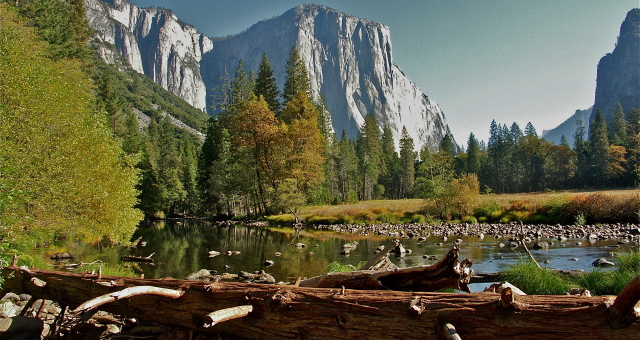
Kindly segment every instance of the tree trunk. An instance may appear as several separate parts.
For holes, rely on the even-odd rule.
[[[397,269],[385,271],[363,270],[348,272],[338,272],[326,274],[301,281],[299,287],[328,288],[339,288],[343,286],[348,289],[380,289],[401,291],[428,292],[433,292],[448,288],[453,288],[466,292],[470,292],[468,284],[474,272],[470,268],[473,261],[465,258],[462,262],[458,262],[460,247],[456,243],[439,262],[433,265]],[[389,243],[382,252],[391,250],[394,243]],[[383,259],[376,256],[371,262]],[[363,267],[368,267],[369,263]]]
[[[258,339],[279,339],[288,338],[321,339],[331,338],[340,339],[373,338],[380,339],[443,338],[446,329],[454,329],[461,339],[539,339],[544,337],[570,339],[637,339],[640,332],[640,314],[633,308],[638,298],[634,281],[629,293],[621,293],[628,301],[617,303],[614,311],[609,311],[615,297],[545,296],[517,296],[512,294],[476,293],[471,294],[402,292],[386,290],[363,290],[308,288],[288,285],[269,285],[192,281],[168,279],[145,280],[132,278],[104,277],[100,280],[95,276],[43,270],[27,270],[12,266],[3,269],[5,291],[30,294],[35,297],[54,300],[63,305],[75,308],[90,300],[108,294],[114,301],[106,304],[92,303],[85,304],[116,314],[178,328],[217,334],[224,337]],[[175,294],[146,295],[114,294],[132,286],[148,286],[178,290]],[[212,320],[228,320],[213,325]],[[230,308],[234,309],[212,314]]]

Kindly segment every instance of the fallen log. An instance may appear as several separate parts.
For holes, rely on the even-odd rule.
[[[400,291],[411,291],[432,292],[448,288],[452,288],[466,292],[470,292],[468,285],[473,274],[471,267],[473,261],[468,258],[459,263],[460,246],[456,243],[440,261],[433,265],[404,268],[384,271],[364,270],[330,273],[300,281],[299,287],[328,288],[339,288],[343,286],[348,289],[386,289]],[[375,265],[373,264],[366,264],[365,268]]]
[[[269,285],[160,279],[155,280],[104,276],[100,281],[96,276],[35,269],[28,270],[12,266],[2,270],[5,291],[30,294],[35,297],[54,300],[65,307],[76,308],[88,300],[135,286],[152,286],[182,291],[182,295],[177,298],[145,294],[117,300],[98,306],[101,310],[147,322],[203,333],[213,333],[224,338],[273,339],[293,338],[320,339],[332,338],[339,339],[370,338],[382,339],[415,338],[431,339],[442,337],[444,329],[453,330],[463,339],[538,339],[542,337],[569,339],[637,339],[640,332],[640,312],[633,308],[640,297],[635,292],[639,277],[629,287],[630,292],[617,297],[544,296],[485,293],[423,293],[377,290],[328,289],[298,287],[287,285]],[[33,283],[34,276],[47,284],[42,286]],[[212,311],[229,309],[233,309],[211,315]],[[209,327],[215,319],[223,321]]]
[[[141,256],[127,255],[122,255],[120,259],[122,260],[120,261],[133,262],[140,262],[153,263],[154,259],[150,257],[155,254],[153,252],[152,254],[146,257]]]

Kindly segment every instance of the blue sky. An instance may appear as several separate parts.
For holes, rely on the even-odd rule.
[[[640,0],[538,0],[532,1],[464,0],[316,0],[312,2],[289,0],[232,0],[228,1],[186,0],[131,0],[140,7],[152,6],[172,9],[182,21],[195,26],[197,30],[211,37],[218,37],[238,33],[261,20],[277,16],[298,5],[306,3],[321,4],[358,17],[382,23],[390,27],[394,61],[428,96],[439,104],[458,143],[465,145],[470,132],[484,140],[488,138],[490,121],[494,118],[498,123],[510,125],[516,121],[523,130],[527,122],[532,122],[539,134],[560,124],[578,109],[585,109],[593,105],[595,90],[597,65],[600,58],[614,49],[621,23],[630,9],[640,7]]]

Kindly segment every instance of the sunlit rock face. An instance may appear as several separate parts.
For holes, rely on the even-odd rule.
[[[313,94],[317,98],[324,98],[331,113],[334,130],[339,136],[344,129],[350,138],[356,138],[365,116],[371,113],[375,114],[379,125],[390,127],[397,143],[404,125],[414,140],[417,149],[425,145],[436,148],[444,136],[450,133],[444,116],[437,103],[426,96],[393,62],[389,28],[381,24],[357,18],[323,6],[307,5],[299,6],[277,17],[259,22],[242,33],[233,36],[212,40],[200,34],[192,27],[181,23],[172,12],[156,9],[141,9],[123,0],[102,1],[86,0],[89,19],[99,38],[117,47],[134,69],[147,75],[162,86],[199,108],[205,108],[212,114],[216,113],[212,106],[216,89],[221,86],[225,75],[233,76],[240,59],[249,70],[257,71],[263,53],[266,52],[281,90],[285,80],[285,67],[291,48],[295,46],[307,64]],[[114,52],[104,47],[102,54],[106,61],[111,59]]]
[[[626,114],[633,108],[640,108],[640,9],[632,9],[628,14],[621,26],[617,44],[613,52],[602,57],[598,65],[595,101],[591,118],[594,119],[597,112],[600,109],[609,123],[611,119],[615,103],[620,102]]]
[[[205,109],[207,104],[205,87],[200,70],[200,64],[203,54],[211,50],[213,46],[211,39],[196,31],[196,29],[179,21],[175,14],[168,10],[148,8],[141,9],[123,0],[100,1],[96,0],[85,0],[85,6],[90,26],[96,31],[95,37],[106,43],[99,51],[104,60],[109,62],[114,60],[112,45],[117,47],[117,51],[123,56],[133,69],[148,76],[164,88],[176,94],[197,108]]]

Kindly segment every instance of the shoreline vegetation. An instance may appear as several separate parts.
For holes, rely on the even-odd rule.
[[[463,209],[469,212],[465,216],[454,211],[448,219],[438,218],[436,201],[427,199],[375,200],[335,205],[310,206],[302,207],[297,215],[307,223],[317,225],[345,224],[426,224],[437,225],[445,223],[455,224],[460,223],[474,224],[491,223],[509,224],[513,223],[538,224],[582,225],[607,223],[608,224],[638,224],[640,220],[640,189],[621,189],[617,190],[544,192],[538,193],[503,194],[491,194],[479,195],[477,199],[468,201]],[[266,220],[273,223],[287,224],[294,223],[296,216],[290,212],[285,214],[265,216]]]

